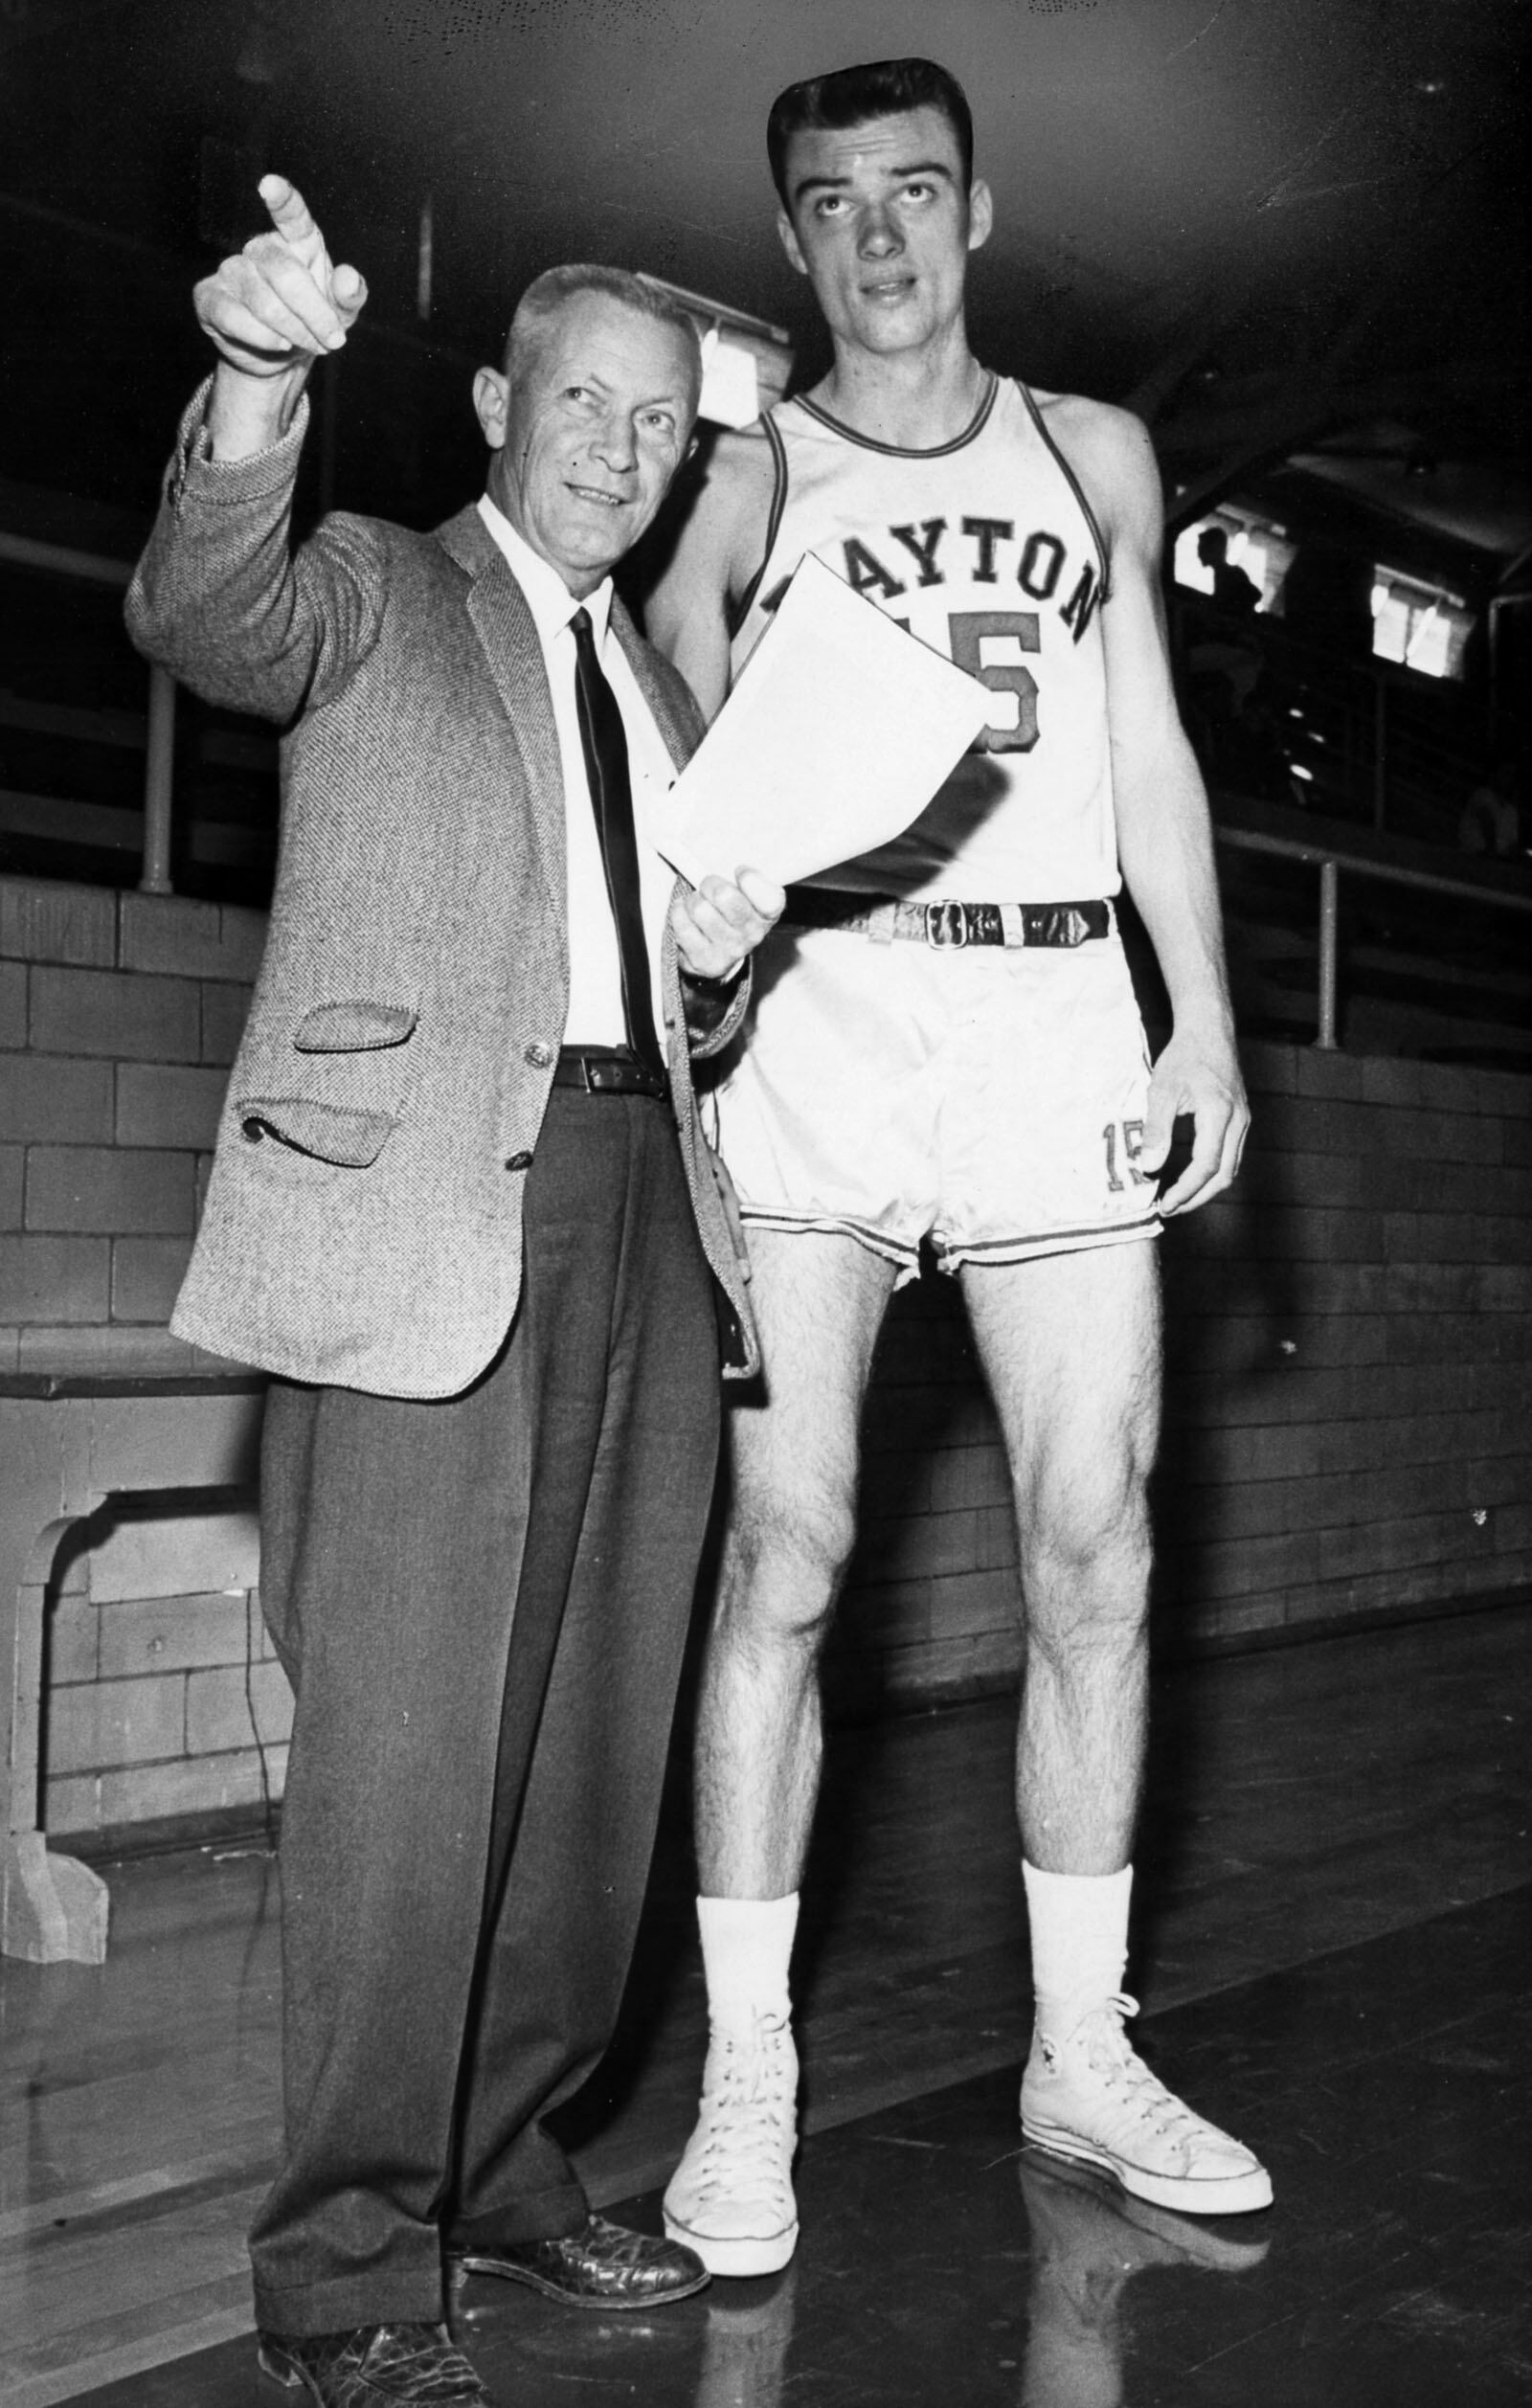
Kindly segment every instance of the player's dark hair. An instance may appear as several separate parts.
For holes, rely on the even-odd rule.
[[[785,181],[785,156],[792,134],[808,129],[842,129],[874,119],[932,106],[948,120],[959,146],[964,192],[972,182],[974,144],[971,109],[958,79],[937,63],[917,56],[861,64],[800,81],[784,89],[772,104],[767,126],[767,148],[774,183],[785,208],[788,202]]]

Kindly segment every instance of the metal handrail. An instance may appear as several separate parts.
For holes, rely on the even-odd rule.
[[[17,535],[0,529],[0,559],[15,565],[73,575],[83,580],[127,588],[133,573],[131,565],[112,557]]]
[[[148,670],[147,732],[144,796],[144,851],[139,891],[160,895],[174,893],[170,874],[173,799],[173,768],[176,695],[175,682],[167,670],[154,664]],[[132,565],[114,558],[0,530],[0,562],[125,590],[133,574]]]
[[[1315,1040],[1317,1049],[1340,1049],[1337,1032],[1339,891],[1340,870],[1393,884],[1525,912],[1532,911],[1532,894],[1504,889],[1404,865],[1379,862],[1338,846],[1215,823],[1213,830],[1216,841],[1233,848],[1262,853],[1316,866],[1319,870],[1318,1034]]]

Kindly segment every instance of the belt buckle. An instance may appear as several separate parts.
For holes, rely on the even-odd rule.
[[[611,1056],[581,1048],[578,1056],[581,1083],[586,1093],[599,1095],[620,1091],[622,1066]]]
[[[925,905],[925,938],[928,945],[939,949],[961,949],[969,943],[966,908],[958,901],[941,900]]]

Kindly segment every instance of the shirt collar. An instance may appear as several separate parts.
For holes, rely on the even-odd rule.
[[[609,575],[581,602],[571,595],[555,568],[533,550],[486,492],[477,505],[484,526],[512,571],[523,593],[545,648],[567,628],[575,612],[582,607],[589,613],[597,655],[603,650],[614,589]]]

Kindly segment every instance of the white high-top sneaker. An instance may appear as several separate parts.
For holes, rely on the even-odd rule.
[[[1270,2176],[1249,2149],[1197,2115],[1166,2089],[1132,2049],[1123,2028],[1123,2017],[1138,2013],[1137,2001],[1119,1993],[1085,2013],[1070,2030],[1046,2034],[1039,2020],[1022,2084],[1021,2112],[1025,2136],[1046,2149],[1102,2168],[1137,2197],[1183,2213],[1226,2216],[1269,2207],[1273,2196]]]
[[[755,2015],[748,2031],[714,2030],[711,2037],[705,2070],[698,2122],[663,2200],[666,2235],[694,2251],[713,2275],[742,2277],[766,2275],[785,2266],[795,2250],[799,2226],[790,2172],[796,2144],[798,2059],[790,2024],[785,2017]]]

